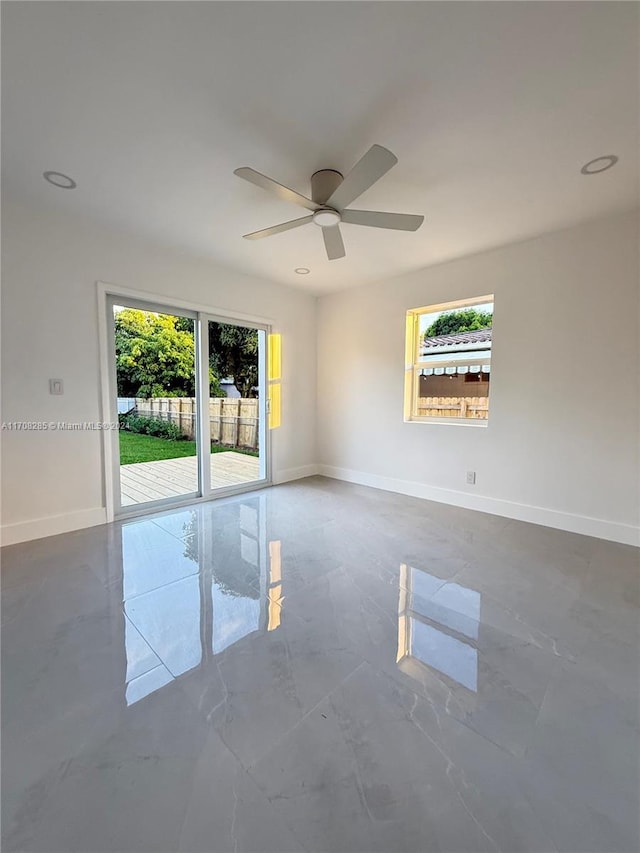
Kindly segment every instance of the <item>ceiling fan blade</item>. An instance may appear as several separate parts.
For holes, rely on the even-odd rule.
[[[302,195],[254,170],[249,167],[242,167],[234,170],[234,174],[248,181],[253,184],[270,192],[282,200],[294,203],[313,211],[318,209],[319,205]]]
[[[396,164],[398,160],[391,152],[379,145],[373,145],[357,163],[327,201],[327,206],[342,209],[346,207],[363,193]]]
[[[255,240],[270,236],[287,231],[312,222],[313,218],[312,216],[307,216],[302,218],[290,221],[274,226],[244,235],[243,234],[244,239]]]
[[[352,210],[344,210],[341,215],[342,221],[346,223],[381,228],[408,231],[415,231],[420,227],[424,220],[424,216],[383,212]]]
[[[322,230],[327,255],[329,260],[339,259],[346,255],[341,233],[338,225],[323,227]]]

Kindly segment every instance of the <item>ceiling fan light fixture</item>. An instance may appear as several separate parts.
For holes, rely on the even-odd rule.
[[[313,223],[321,227],[331,227],[339,224],[341,220],[340,214],[336,211],[332,209],[319,209],[313,215]]]

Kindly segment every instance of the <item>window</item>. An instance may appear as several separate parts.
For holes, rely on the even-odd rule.
[[[493,316],[493,296],[490,295],[408,310],[406,320],[405,396],[404,421],[445,422],[486,424],[488,418]]]

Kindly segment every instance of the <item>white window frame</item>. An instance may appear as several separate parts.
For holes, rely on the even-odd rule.
[[[489,419],[450,417],[426,416],[416,414],[420,372],[427,366],[420,358],[421,339],[420,332],[420,318],[425,314],[453,310],[490,302],[494,304],[494,294],[486,295],[411,309],[406,313],[405,352],[404,422],[409,423],[444,424],[469,426],[477,428],[487,428]],[[461,362],[460,357],[448,358],[444,352],[441,359],[428,360],[428,368],[441,369],[453,368]],[[474,356],[472,362],[474,366],[490,365],[492,360],[492,349],[487,356]],[[469,351],[478,351],[474,344],[473,349]]]

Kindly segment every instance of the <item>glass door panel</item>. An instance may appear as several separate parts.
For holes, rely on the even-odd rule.
[[[265,401],[264,357],[266,332],[262,329],[211,319],[207,320],[209,373],[210,488],[212,492],[258,482],[266,478],[265,431],[264,417]]]
[[[118,416],[119,420],[117,474],[119,511],[127,512],[143,505],[162,505],[201,495],[199,474],[198,433],[197,318],[180,312],[154,309],[152,304],[114,301],[112,305]]]

